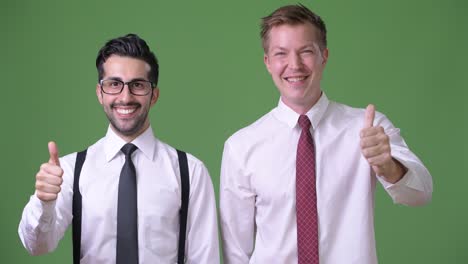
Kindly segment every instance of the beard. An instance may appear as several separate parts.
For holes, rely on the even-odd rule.
[[[122,135],[127,137],[136,136],[141,133],[145,126],[148,115],[149,110],[149,106],[144,107],[140,104],[136,102],[131,102],[129,103],[112,103],[109,107],[105,107],[104,110],[109,121],[112,126],[116,132]],[[121,106],[132,106],[136,107],[136,111],[142,110],[140,114],[134,117],[127,119],[120,119],[115,116],[113,110],[116,105]]]

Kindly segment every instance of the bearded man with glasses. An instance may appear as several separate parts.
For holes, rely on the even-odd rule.
[[[84,151],[67,155],[59,159],[57,145],[49,141],[49,161],[41,165],[36,177],[35,193],[25,207],[19,228],[20,240],[31,255],[40,255],[53,251],[69,225],[73,223],[73,243],[74,263],[115,263],[120,264],[153,263],[219,263],[216,207],[212,182],[209,173],[202,162],[190,154],[177,150],[153,136],[148,116],[149,110],[157,102],[159,95],[158,82],[159,66],[155,55],[150,50],[145,41],[133,33],[108,41],[98,54],[96,61],[98,76],[96,94],[110,123],[106,136]]]

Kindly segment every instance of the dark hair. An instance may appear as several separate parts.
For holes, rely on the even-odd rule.
[[[96,60],[96,67],[98,71],[98,81],[102,79],[104,72],[103,65],[107,59],[113,55],[124,56],[143,60],[149,64],[150,68],[148,76],[149,80],[156,86],[158,82],[159,72],[159,68],[158,61],[155,55],[149,48],[145,41],[135,34],[127,34],[127,35],[109,40],[99,51]]]
[[[326,32],[326,27],[324,21],[316,14],[300,3],[296,5],[289,5],[281,7],[277,9],[267,17],[262,18],[261,25],[261,31],[260,35],[262,39],[262,45],[265,52],[267,52],[269,43],[269,33],[273,27],[283,25],[283,24],[294,25],[303,24],[309,22],[318,29],[318,41],[319,47],[322,51],[327,47]]]

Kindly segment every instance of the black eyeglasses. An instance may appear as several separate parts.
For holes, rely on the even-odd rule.
[[[131,94],[138,96],[143,96],[147,95],[151,92],[154,87],[154,85],[152,82],[144,80],[138,80],[127,82],[122,81],[113,79],[99,81],[102,92],[107,94],[114,95],[120,94],[123,90],[125,85],[127,85]]]

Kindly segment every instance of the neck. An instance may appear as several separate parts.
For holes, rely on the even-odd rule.
[[[306,114],[318,101],[320,98],[322,94],[321,90],[320,92],[317,96],[313,96],[312,99],[309,100],[302,103],[293,104],[287,102],[281,98],[282,102],[294,111],[300,115]]]
[[[127,143],[129,143],[133,141],[136,138],[142,134],[149,128],[149,124],[146,124],[144,127],[135,133],[127,135],[123,134],[115,129],[114,126],[111,125],[111,128],[116,135],[117,135]]]

